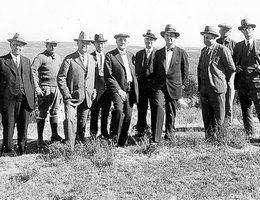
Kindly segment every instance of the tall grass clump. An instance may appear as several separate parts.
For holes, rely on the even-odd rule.
[[[89,159],[94,165],[98,167],[102,167],[109,166],[113,164],[113,157],[112,148],[107,141],[97,139],[93,140],[92,139],[88,139],[83,143],[76,143],[74,151],[71,150],[70,145],[66,144],[56,143],[54,143],[48,146],[48,149],[49,153],[45,156],[45,160],[61,159],[67,161],[69,161],[77,159]]]

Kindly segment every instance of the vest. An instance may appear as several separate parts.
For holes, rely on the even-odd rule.
[[[22,70],[21,61],[19,65],[18,69],[15,65],[17,74],[18,75],[16,79],[16,88],[20,90],[19,91],[23,94],[25,94],[24,86],[22,78]]]

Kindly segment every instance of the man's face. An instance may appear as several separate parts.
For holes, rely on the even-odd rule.
[[[147,49],[149,49],[153,47],[155,39],[154,39],[150,37],[145,37],[144,40],[145,45]]]
[[[53,54],[55,53],[57,47],[57,43],[47,43],[46,45],[46,49],[48,53]]]
[[[10,46],[12,54],[16,56],[20,55],[23,49],[24,45],[23,43],[16,41],[12,41],[11,43],[10,41]]]
[[[117,47],[121,50],[123,51],[124,50],[127,48],[129,42],[127,37],[118,37],[116,40]]]
[[[89,41],[78,40],[77,42],[78,50],[81,54],[83,54],[87,53],[88,50],[91,44],[91,42]]]
[[[105,42],[94,42],[94,46],[95,46],[97,52],[99,52],[99,53],[103,51],[105,46]]]
[[[208,47],[209,47],[215,43],[217,36],[215,36],[211,34],[204,34],[203,37],[204,44]]]
[[[254,28],[251,26],[246,26],[241,29],[243,30],[241,30],[247,40],[254,38],[253,37]]]
[[[222,38],[226,38],[230,35],[231,31],[232,30],[222,27],[221,27],[219,31],[221,39]]]
[[[173,45],[175,40],[176,40],[176,36],[175,33],[167,32],[164,34],[164,38],[166,42],[166,46],[169,46]]]

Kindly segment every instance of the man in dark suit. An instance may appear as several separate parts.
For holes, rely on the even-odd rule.
[[[111,102],[110,97],[108,91],[106,88],[104,77],[104,65],[105,55],[103,50],[104,50],[106,40],[104,38],[103,34],[96,34],[94,37],[94,42],[93,42],[96,49],[97,50],[90,54],[93,56],[96,62],[95,75],[95,88],[97,92],[97,95],[92,104],[91,111],[90,128],[90,132],[93,137],[96,137],[98,130],[98,119],[100,111],[101,109],[101,137],[106,138],[109,136],[107,127],[108,123],[108,118],[111,105]]]
[[[2,116],[3,134],[3,142],[1,151],[1,155],[14,155],[13,142],[13,136],[15,124],[17,128],[18,143],[19,153],[21,155],[25,152],[26,148],[27,140],[27,130],[29,121],[30,111],[32,111],[34,107],[35,100],[33,79],[30,61],[29,59],[21,55],[21,53],[25,45],[27,44],[22,37],[17,32],[12,39],[7,39],[10,43],[11,52],[6,55],[0,57],[0,111]]]
[[[154,72],[155,76],[153,80],[154,91],[154,95],[155,113],[152,118],[152,137],[153,142],[160,142],[163,127],[164,117],[164,105],[165,107],[166,119],[165,128],[166,132],[165,135],[165,139],[169,139],[169,135],[175,131],[175,126],[176,108],[178,100],[182,97],[182,91],[188,76],[189,66],[187,53],[182,49],[178,47],[174,44],[175,41],[180,35],[173,26],[170,24],[165,26],[165,31],[161,31],[161,35],[165,40],[166,46],[156,51],[154,59]]]
[[[233,104],[235,95],[234,80],[235,76],[235,72],[233,73],[232,73],[230,78],[227,78],[230,80],[227,83],[226,101],[225,108],[225,120],[228,125],[231,125],[233,121]],[[219,29],[220,36],[216,41],[216,42],[225,46],[230,50],[232,56],[233,53],[233,50],[235,46],[236,42],[229,37],[232,28],[229,24],[225,23],[223,23],[218,25]]]
[[[93,41],[89,35],[85,32],[81,31],[78,38],[73,40],[77,42],[78,50],[75,52],[66,56],[59,70],[57,78],[58,86],[63,97],[64,102],[65,114],[64,127],[65,139],[70,145],[72,151],[74,150],[75,140],[76,137],[77,141],[84,142],[84,139],[89,110],[91,108],[92,102],[96,95],[94,87],[95,75],[95,61],[92,55],[88,54],[88,49]]]
[[[116,40],[117,48],[107,53],[105,59],[104,74],[106,85],[113,102],[114,108],[112,115],[110,130],[111,137],[113,137],[113,139],[117,139],[117,146],[123,147],[124,146],[128,136],[128,132],[131,120],[132,110],[133,104],[138,102],[138,85],[135,73],[134,59],[134,55],[130,52],[126,50],[129,42],[128,39],[130,36],[126,33],[120,33],[113,36]]]
[[[237,70],[235,81],[235,87],[238,92],[239,99],[241,106],[244,126],[246,133],[247,137],[253,142],[255,138],[254,122],[253,117],[253,103],[254,103],[258,119],[260,119],[260,39],[255,39],[253,34],[256,26],[250,19],[243,19],[241,22],[241,26],[237,28],[244,34],[245,40],[239,42],[235,45],[233,57]]]
[[[143,136],[144,132],[149,130],[149,126],[147,124],[147,119],[146,119],[148,107],[148,102],[149,100],[151,111],[151,115],[155,114],[154,113],[153,111],[154,107],[152,107],[151,102],[153,97],[152,94],[152,84],[151,80],[153,71],[153,61],[156,50],[154,47],[154,43],[157,39],[153,33],[149,29],[146,34],[143,34],[145,46],[145,48],[141,50],[136,53],[136,59],[135,66],[136,74],[138,82],[139,90],[138,116],[138,119],[136,127],[139,136]]]
[[[227,82],[229,82],[230,77],[232,73],[234,73],[235,69],[230,50],[226,47],[217,43],[215,39],[219,36],[215,27],[211,26],[206,26],[204,30],[200,33],[203,35],[204,44],[207,46],[202,49],[198,65],[198,85],[201,99],[202,113],[205,130],[205,139],[209,142],[213,142],[220,139],[222,128],[224,122],[225,114],[225,97],[227,89]]]

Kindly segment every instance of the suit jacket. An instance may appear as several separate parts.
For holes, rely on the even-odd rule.
[[[220,44],[221,44],[225,46],[231,51],[231,55],[233,55],[233,50],[235,46],[236,42],[230,38],[226,38],[224,41],[223,38],[219,38],[215,41],[218,42]]]
[[[96,63],[95,64],[95,88],[97,93],[96,100],[97,101],[101,98],[106,89],[105,80],[104,81],[104,76],[100,76],[99,73],[99,67],[97,62],[96,51],[92,52],[91,54],[93,57]]]
[[[226,47],[217,43],[215,43],[210,53],[209,61],[206,65],[208,73],[210,84],[213,88],[216,93],[222,93],[226,92],[227,88],[227,83],[232,73],[235,72],[235,67],[231,54],[230,50]],[[207,52],[206,51],[206,47],[204,47],[201,52],[201,53],[198,65],[198,84],[199,90],[200,92],[201,84],[201,79],[200,75],[203,67],[205,67],[203,64],[202,55]]]
[[[64,99],[65,103],[69,103],[75,106],[80,105],[86,98],[87,106],[90,108],[92,104],[93,96],[95,92],[94,86],[95,76],[95,61],[92,55],[87,54],[88,59],[87,70],[84,66],[80,58],[78,51],[65,57],[63,62],[58,73],[57,80],[60,91]],[[70,93],[73,98],[68,99]]]
[[[144,48],[136,53],[135,62],[135,69],[138,82],[139,86],[139,91],[141,92],[146,91],[151,89],[151,81],[153,77],[153,62],[156,50],[154,47],[149,57],[146,62],[146,52]]]
[[[174,99],[178,99],[182,97],[182,86],[186,83],[188,76],[189,69],[188,56],[186,52],[182,49],[176,46],[175,46],[173,50],[172,58],[170,64],[167,74],[165,70],[166,66],[166,52],[165,47],[161,48],[161,49],[156,51],[154,59],[154,71],[155,77],[153,82],[153,86],[156,90],[160,89],[165,85],[169,94],[170,98]]]
[[[245,42],[244,40],[239,42],[235,45],[233,56],[233,59],[236,66],[239,65],[241,65],[241,61],[243,52],[243,48],[245,48]],[[247,81],[247,77],[245,75],[245,71],[248,66],[240,66],[245,69],[244,70],[237,73],[236,72],[235,79],[235,88],[238,89],[243,88],[245,85],[246,87],[245,81]],[[260,40],[258,39],[254,39],[253,42],[253,51],[255,55],[256,62],[259,66],[260,64]]]
[[[105,61],[104,72],[105,80],[107,87],[108,90],[112,95],[118,92],[118,90],[123,89],[121,90],[127,91],[128,84],[127,81],[126,73],[123,61],[118,50],[118,48],[107,53],[105,57]],[[129,99],[130,104],[136,103],[138,102],[139,92],[137,80],[135,73],[134,59],[134,55],[130,52],[127,51],[127,55],[130,69],[133,80],[131,84]]]
[[[16,98],[19,92],[18,88],[14,86],[16,86],[18,74],[15,64],[10,53],[8,54],[0,57],[0,111],[3,111],[8,109],[10,103],[14,101],[15,101]],[[23,83],[25,94],[28,103],[28,107],[24,108],[29,111],[33,109],[35,104],[35,98],[33,77],[31,68],[31,64],[29,59],[23,56],[19,57],[21,58],[20,65],[22,73],[21,75]]]

